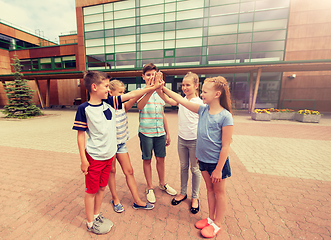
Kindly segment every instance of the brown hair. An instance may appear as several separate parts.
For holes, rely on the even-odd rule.
[[[87,70],[89,71],[84,71],[84,83],[85,87],[90,94],[91,92],[91,88],[92,84],[94,84],[99,85],[104,79],[108,79],[110,78],[106,73],[97,71],[93,71]]]
[[[124,83],[122,81],[115,79],[111,81],[110,80],[109,86],[110,90],[115,91],[117,87],[125,87]]]
[[[206,78],[204,82],[210,82],[214,83],[214,88],[219,91],[221,91],[220,101],[220,105],[231,113],[232,113],[231,99],[231,95],[229,89],[227,81],[224,77],[220,76],[216,77],[208,78]]]
[[[192,79],[193,80],[193,84],[196,85],[198,85],[198,88],[196,90],[196,96],[199,96],[199,78],[197,74],[190,72],[188,72],[184,77],[183,79],[188,78]]]
[[[153,70],[158,71],[158,68],[152,63],[147,63],[149,64],[145,64],[143,67],[143,71],[142,69],[143,76],[147,71]]]

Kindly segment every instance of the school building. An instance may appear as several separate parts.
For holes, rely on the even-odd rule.
[[[305,108],[314,109],[323,112],[331,112],[331,29],[331,1],[327,0],[310,1],[306,0],[148,0],[76,0],[77,33],[60,36],[60,44],[56,44],[0,21],[0,80],[4,82],[12,79],[10,66],[11,58],[15,55],[20,59],[23,66],[22,72],[36,93],[34,101],[39,105],[46,107],[77,104],[86,100],[87,96],[82,77],[82,71],[86,69],[104,71],[114,78],[122,80],[126,85],[126,90],[130,91],[142,85],[141,70],[144,64],[152,62],[162,70],[168,87],[180,93],[182,77],[189,71],[197,73],[201,82],[208,77],[222,75],[228,80],[235,108],[244,109],[264,108],[268,107],[300,109]],[[6,99],[2,86],[0,86],[0,105],[5,105]]]

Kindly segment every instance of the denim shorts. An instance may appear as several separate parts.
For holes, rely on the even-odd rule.
[[[117,144],[117,152],[115,153],[127,153],[128,151],[125,143],[120,143],[122,144]]]
[[[212,173],[215,169],[217,165],[217,163],[215,164],[210,163],[206,163],[199,161],[199,167],[200,171],[206,171],[210,174],[208,175],[212,175]],[[224,179],[231,176],[231,170],[229,162],[229,158],[228,156],[222,170],[222,179]]]
[[[140,141],[140,146],[142,153],[142,159],[144,160],[148,160],[152,159],[152,151],[154,150],[155,157],[161,157],[161,158],[166,156],[166,146],[165,148],[166,142],[166,135],[164,135],[157,137],[148,137],[143,134],[139,132],[138,137],[139,135]]]

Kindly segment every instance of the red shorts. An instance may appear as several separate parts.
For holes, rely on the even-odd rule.
[[[114,157],[108,160],[95,160],[85,151],[86,156],[88,161],[90,165],[88,168],[88,173],[85,177],[85,182],[86,188],[85,192],[90,194],[94,194],[98,192],[100,186],[101,187],[106,187],[108,183],[110,173],[112,164]]]

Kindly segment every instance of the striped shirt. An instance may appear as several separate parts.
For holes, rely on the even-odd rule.
[[[147,103],[143,109],[139,111],[139,127],[138,131],[148,137],[157,137],[162,136],[166,134],[165,132],[163,120],[163,108],[165,104],[165,103],[159,96],[156,92],[153,92]]]
[[[129,138],[128,123],[128,119],[124,108],[123,108],[115,111],[116,118],[116,122],[117,140],[117,144],[121,144],[126,142]]]

